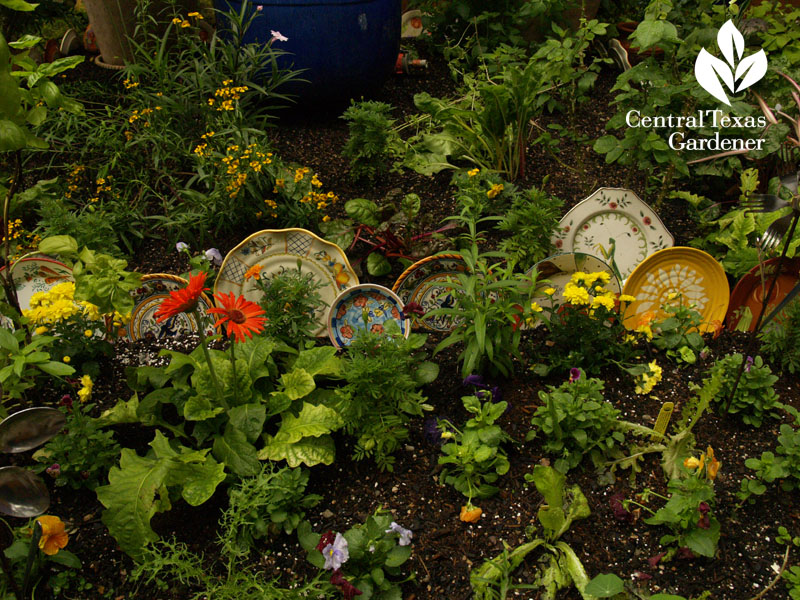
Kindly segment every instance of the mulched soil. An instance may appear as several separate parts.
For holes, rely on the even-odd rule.
[[[394,473],[380,473],[371,461],[353,462],[349,455],[349,439],[337,437],[338,456],[334,465],[313,467],[309,491],[320,494],[324,501],[308,513],[315,531],[345,529],[362,521],[382,505],[394,510],[398,522],[414,531],[414,552],[408,565],[417,580],[404,585],[404,599],[470,599],[469,570],[501,552],[504,542],[513,547],[526,540],[526,529],[533,522],[542,498],[523,478],[537,464],[548,464],[539,442],[523,442],[539,402],[538,392],[565,380],[564,372],[540,379],[521,366],[514,378],[497,381],[511,407],[499,422],[516,442],[511,450],[511,471],[501,479],[499,496],[478,502],[485,513],[475,525],[459,522],[458,513],[465,499],[454,489],[437,485],[439,448],[425,439],[422,420],[412,423],[410,439],[398,453]],[[707,413],[694,431],[700,447],[711,445],[724,465],[716,482],[718,516],[723,529],[716,559],[694,558],[653,566],[647,560],[660,552],[659,539],[666,531],[643,522],[623,523],[615,520],[608,498],[619,492],[630,498],[647,487],[664,492],[664,477],[655,453],[644,458],[637,473],[619,472],[615,485],[601,485],[591,468],[580,467],[569,474],[568,483],[577,483],[586,495],[593,514],[575,523],[563,539],[576,551],[590,576],[612,571],[635,586],[640,598],[658,590],[693,597],[707,591],[718,600],[742,600],[757,596],[775,578],[774,565],[782,563],[783,547],[774,541],[779,524],[800,532],[796,492],[788,494],[772,488],[753,505],[739,506],[735,494],[747,470],[744,461],[774,447],[781,418],[770,419],[758,430],[743,425],[736,417]],[[351,181],[341,150],[347,138],[347,124],[333,114],[291,114],[270,133],[278,155],[309,166],[342,198],[364,197],[379,200],[398,187],[403,193],[415,192],[423,198],[423,211],[437,220],[455,212],[449,172],[428,178],[408,172],[387,175],[371,185]],[[165,590],[151,589],[131,582],[132,561],[120,551],[100,520],[102,509],[93,493],[51,488],[53,503],[50,512],[70,521],[70,548],[85,563],[82,575],[94,588],[76,597],[182,599],[190,592],[175,583]],[[602,374],[606,382],[605,397],[630,421],[652,426],[663,401],[675,401],[675,420],[692,392],[688,385],[699,382],[715,357],[745,348],[746,336],[725,332],[709,342],[710,356],[691,366],[678,366],[663,358],[664,378],[653,397],[636,396],[629,378],[612,369]],[[528,170],[518,186],[540,185],[547,174],[546,190],[563,198],[568,209],[598,186],[626,186],[643,191],[645,175],[608,165],[592,152],[586,153],[584,171],[567,170],[537,146],[530,145],[527,156]],[[216,522],[227,501],[224,490],[219,490],[209,502],[195,509],[178,500],[170,511],[153,519],[154,528],[163,536],[173,535],[211,562],[216,554]],[[419,48],[431,67],[420,74],[393,77],[375,97],[395,105],[397,119],[414,111],[412,95],[423,90],[442,97],[455,91],[442,58]],[[125,384],[125,366],[154,363],[160,348],[144,341],[119,344],[116,357],[105,362],[93,395],[101,410],[131,396]],[[467,418],[459,399],[471,391],[462,386],[456,347],[437,355],[441,376],[425,390],[436,415],[446,415],[461,424]],[[252,565],[287,582],[314,572],[294,536],[282,536],[259,546]],[[580,110],[581,130],[594,139],[614,110],[608,106],[615,73],[604,70],[592,100]],[[132,262],[142,272],[183,272],[188,266],[165,242],[148,241]],[[659,209],[663,220],[681,246],[697,234],[684,204],[667,202]],[[114,429],[121,445],[143,452],[154,431],[128,425]],[[783,402],[800,408],[800,381],[784,376],[775,386]],[[514,575],[521,581],[530,581],[536,561],[532,554]],[[234,239],[216,240],[223,254],[251,232],[243,231]],[[781,582],[761,598],[775,599],[788,597]],[[170,342],[177,349],[194,347],[197,339],[183,338]],[[541,333],[526,333],[530,347],[542,344]],[[574,156],[577,149],[565,141],[561,156]],[[536,599],[538,593],[525,591],[513,597]],[[426,347],[431,350],[441,338],[431,334]],[[2,459],[27,464],[28,455]],[[559,597],[578,598],[576,590],[568,590]],[[559,117],[542,118],[542,127]],[[391,287],[392,278],[377,280]]]

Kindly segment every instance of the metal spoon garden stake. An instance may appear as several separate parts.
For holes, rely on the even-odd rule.
[[[752,330],[745,354],[750,355],[754,346],[758,335],[763,327],[776,315],[776,311],[772,312],[767,319],[764,319],[769,299],[774,292],[781,272],[781,268],[796,229],[800,215],[800,196],[795,196],[792,202],[793,218],[785,239],[783,250],[776,265],[775,272],[768,291],[764,297],[754,329]],[[732,402],[745,368],[746,361],[743,357],[730,393],[725,403],[725,411],[727,412]],[[792,296],[797,293],[793,291]]]

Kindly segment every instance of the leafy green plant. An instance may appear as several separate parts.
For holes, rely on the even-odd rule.
[[[761,343],[761,352],[774,364],[780,365],[783,371],[793,374],[800,373],[800,300],[795,300],[789,304],[780,315],[765,327],[759,336]]]
[[[406,340],[395,323],[388,321],[384,334],[367,331],[356,332],[352,342],[347,348],[347,361],[342,373],[347,383],[337,394],[336,407],[343,419],[345,432],[357,438],[353,456],[357,460],[373,456],[381,470],[393,470],[394,459],[392,455],[409,434],[406,426],[412,418],[422,416],[424,411],[432,410],[419,388],[438,377],[438,365],[424,360],[425,354],[417,351],[425,344],[426,336],[412,333]]]
[[[661,536],[659,543],[670,547],[666,553],[666,560],[670,559],[680,547],[687,547],[696,554],[710,558],[715,555],[720,533],[720,524],[713,512],[715,501],[715,493],[713,484],[721,464],[714,455],[710,446],[699,458],[691,457],[684,460],[682,476],[670,479],[668,486],[669,498],[665,497],[646,488],[641,495],[642,502],[647,502],[651,496],[667,501],[658,511],[654,511],[644,504],[629,500],[623,501],[623,507],[634,503],[653,515],[644,521],[650,525],[664,525],[671,529],[672,533]]]
[[[379,508],[363,525],[355,525],[343,534],[329,531],[321,535],[313,532],[309,523],[303,520],[298,527],[298,538],[302,546],[307,552],[307,560],[318,568],[332,571],[331,584],[341,587],[342,592],[346,598],[358,595],[365,600],[374,599],[393,599],[401,597],[400,584],[413,578],[413,576],[398,580],[402,575],[402,567],[411,556],[411,546],[412,532],[396,523],[388,511]],[[351,588],[356,588],[361,594],[354,592]]]
[[[199,506],[208,500],[225,477],[225,465],[208,456],[209,450],[195,451],[165,437],[160,431],[156,431],[150,450],[144,457],[127,448],[122,449],[119,467],[112,467],[108,475],[109,484],[96,488],[97,497],[104,507],[102,520],[124,551],[135,558],[141,557],[146,544],[158,540],[158,536],[150,526],[150,520],[155,513],[169,510],[177,492],[190,506]]]
[[[787,569],[786,567],[791,549],[800,547],[800,537],[792,536],[786,527],[780,526],[776,538],[776,542],[786,545],[786,549],[784,559],[784,564],[780,576],[783,578],[791,600],[800,600],[800,565],[795,565],[791,566]]]
[[[26,343],[26,332],[23,328],[13,331],[0,327],[0,382],[5,397],[16,399],[21,399],[25,397],[25,392],[36,385],[36,379],[44,374],[59,378],[71,375],[75,372],[74,368],[63,362],[51,360],[47,347],[53,343],[55,338],[51,336],[41,335],[34,336],[30,341]],[[0,407],[0,412],[5,413],[5,409]]]
[[[508,407],[507,402],[491,402],[491,395],[488,400],[482,402],[475,396],[462,397],[464,408],[474,416],[467,421],[462,431],[446,420],[439,425],[445,438],[452,440],[442,446],[438,464],[445,465],[439,476],[440,483],[450,485],[467,497],[470,505],[473,498],[488,498],[500,491],[493,484],[501,476],[508,472],[510,464],[502,444],[512,439],[495,423]]]
[[[259,300],[259,304],[265,311],[264,316],[267,320],[264,328],[265,335],[297,347],[301,341],[312,337],[318,328],[317,317],[327,306],[318,292],[323,285],[311,272],[303,273],[299,263],[297,269],[288,269],[267,279],[257,275],[253,285],[264,294]]]
[[[475,600],[504,600],[509,590],[543,588],[539,593],[542,600],[555,600],[560,589],[574,585],[584,598],[589,598],[584,591],[589,579],[581,562],[574,550],[559,539],[576,520],[588,517],[590,513],[588,502],[578,485],[566,489],[566,476],[550,467],[536,465],[532,474],[525,474],[526,481],[533,483],[544,498],[544,504],[538,509],[537,518],[542,528],[542,535],[534,537],[529,533],[529,541],[510,551],[507,545],[501,555],[486,561],[479,567],[471,571],[470,580]],[[512,572],[536,549],[545,550],[544,554],[537,563],[535,583],[531,585],[513,585],[511,581]]]
[[[274,537],[282,531],[288,534],[292,533],[305,516],[305,510],[317,505],[322,497],[316,494],[306,494],[305,490],[309,479],[309,471],[301,468],[277,468],[271,463],[266,463],[258,475],[242,479],[229,492],[230,503],[221,520],[222,530],[234,536],[235,540],[227,540],[229,544],[237,544],[243,553],[253,548],[255,540]]]
[[[722,403],[721,409],[731,414],[739,413],[743,422],[754,427],[760,427],[765,416],[775,416],[772,410],[778,407],[778,396],[774,389],[774,383],[779,379],[772,372],[769,366],[765,364],[760,356],[752,357],[747,357],[740,381],[733,398],[728,402],[733,384],[744,357],[741,353],[735,353],[719,359],[709,370],[710,378],[719,372],[721,377],[722,387],[716,401]]]
[[[754,471],[755,478],[746,477],[742,479],[741,488],[737,495],[742,502],[755,503],[753,496],[759,496],[765,493],[767,489],[767,485],[779,482],[783,491],[790,491],[800,487],[800,431],[787,424],[782,424],[777,439],[777,444],[774,454],[771,450],[763,452],[759,458],[748,458],[745,462],[745,466]]]
[[[604,381],[594,378],[586,378],[581,370],[576,378],[557,387],[548,385],[550,392],[539,391],[539,396],[543,403],[536,411],[531,422],[534,427],[525,437],[529,441],[544,435],[543,449],[549,454],[556,457],[554,466],[557,471],[565,473],[579,465],[585,456],[589,456],[596,467],[603,463],[614,450],[624,442],[624,435],[617,428],[617,418],[621,413],[603,398]]]
[[[681,294],[673,294],[660,309],[667,315],[664,319],[652,323],[651,327],[654,333],[652,342],[655,347],[666,351],[666,355],[693,365],[697,361],[697,353],[702,351],[705,346],[702,336],[698,331],[699,326],[703,323],[703,319],[694,304],[684,305]]]
[[[392,106],[383,102],[362,100],[358,102],[351,100],[351,105],[341,116],[348,124],[349,136],[342,151],[343,156],[350,161],[350,174],[353,179],[367,179],[373,182],[376,177],[386,172],[388,162],[397,158],[402,152],[399,136],[393,127],[395,121],[390,117]]]
[[[424,318],[446,315],[452,319],[455,326],[450,335],[440,342],[434,350],[434,355],[453,344],[462,343],[463,348],[459,356],[462,366],[462,376],[489,369],[506,377],[514,372],[514,358],[521,358],[519,350],[521,331],[519,324],[531,317],[531,297],[534,292],[535,273],[530,275],[516,272],[514,263],[505,261],[505,255],[501,252],[480,252],[475,221],[469,220],[467,224],[469,229],[468,238],[470,246],[460,251],[466,265],[465,271],[450,279],[448,285],[455,299],[455,306],[451,308],[439,308],[427,313]]]
[[[74,489],[86,488],[92,490],[106,482],[109,469],[117,463],[121,450],[111,431],[102,431],[100,421],[88,416],[95,405],[70,402],[68,403],[67,417],[64,431],[52,439],[44,446],[33,454],[38,464],[33,470],[38,473],[45,472],[54,479],[56,486],[68,486]]]
[[[563,201],[548,194],[541,188],[533,187],[519,194],[514,194],[511,207],[505,211],[502,219],[496,225],[497,230],[503,232],[503,238],[500,243],[499,249],[522,270],[527,270],[552,253],[553,248],[550,239],[560,219]]]

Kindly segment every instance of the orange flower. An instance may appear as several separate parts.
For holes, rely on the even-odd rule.
[[[157,321],[160,322],[184,312],[190,312],[196,308],[200,295],[209,288],[204,287],[207,274],[203,270],[197,275],[191,277],[187,287],[179,290],[171,291],[168,298],[162,301],[161,305],[154,315]]]
[[[708,476],[711,480],[715,479],[719,470],[721,466],[721,462],[716,459],[714,455],[713,449],[709,446],[707,449],[707,464],[706,471]]]
[[[261,316],[265,311],[256,304],[245,299],[241,296],[236,297],[232,292],[227,295],[218,293],[214,297],[223,308],[209,308],[207,313],[221,315],[217,320],[215,327],[220,328],[225,322],[229,337],[235,337],[238,342],[245,342],[245,336],[252,337],[252,332],[258,333],[262,332],[266,318]]]
[[[251,267],[245,272],[244,276],[245,280],[250,280],[248,279],[254,278],[258,280],[260,279],[260,274],[262,269],[261,265],[257,264]]]
[[[58,551],[66,546],[68,542],[68,536],[65,530],[65,524],[56,516],[43,515],[37,518],[37,522],[41,525],[42,533],[38,543],[39,548],[47,555],[55,555]]]
[[[479,519],[482,514],[482,509],[478,507],[475,507],[470,504],[461,507],[460,516],[460,520],[464,522],[474,523]]]

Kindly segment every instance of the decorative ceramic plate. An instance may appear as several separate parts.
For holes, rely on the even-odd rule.
[[[182,313],[158,323],[154,316],[163,301],[169,297],[169,292],[184,288],[189,283],[186,279],[168,274],[149,274],[142,277],[141,286],[132,292],[135,304],[131,314],[131,318],[125,330],[128,338],[132,340],[146,339],[158,339],[172,337],[180,333],[192,333],[198,331],[198,324],[193,314]],[[201,294],[198,304],[198,309],[201,315],[205,315],[207,309],[214,305],[206,294]],[[213,333],[213,326],[209,319],[205,330],[207,334]]]
[[[368,329],[374,333],[384,333],[384,324],[388,321],[395,321],[399,327],[402,334],[407,338],[411,332],[410,320],[404,318],[402,311],[403,305],[401,299],[393,292],[385,287],[373,284],[360,284],[344,291],[335,299],[328,313],[328,334],[334,346],[339,348],[349,345],[360,330]]]
[[[245,280],[244,274],[256,265],[260,265],[260,278],[264,280],[289,270],[296,270],[299,264],[302,272],[307,272],[324,285],[318,291],[325,305],[317,311],[316,317],[320,328],[315,332],[318,337],[327,333],[327,311],[340,292],[359,284],[358,278],[341,248],[335,244],[324,240],[304,229],[293,228],[278,230],[263,230],[250,236],[228,253],[223,262],[213,290],[225,294],[232,292],[237,295],[242,295],[248,300],[256,302],[264,295],[252,281]]]
[[[745,274],[733,289],[726,317],[726,325],[729,330],[753,331],[761,309],[764,298],[771,285],[779,259],[777,257],[768,260],[762,265],[758,265]],[[775,290],[771,296],[766,309],[765,316],[769,315],[773,310],[797,284],[800,279],[800,258],[784,259],[776,284]],[[764,279],[762,287],[762,279],[760,271],[763,265]]]
[[[650,312],[657,321],[667,316],[661,309],[662,305],[668,302],[669,294],[680,293],[684,304],[694,304],[697,311],[702,315],[703,323],[699,329],[704,332],[720,329],[728,307],[730,290],[726,275],[721,265],[708,253],[690,247],[675,247],[658,251],[645,259],[630,276],[624,286],[623,293],[635,297],[636,301],[631,303],[626,312],[624,323],[629,329],[635,328],[642,317]]]
[[[401,20],[401,38],[412,38],[417,37],[423,32],[422,13],[420,10],[410,10],[403,13]]]
[[[637,266],[648,256],[657,251],[672,246],[674,239],[654,211],[631,190],[619,188],[600,188],[570,210],[561,220],[557,231],[550,240],[558,250],[564,252],[583,252],[603,258],[614,270],[621,282],[626,280]]]
[[[41,257],[24,258],[14,263],[12,269],[13,279],[17,292],[20,310],[30,310],[30,300],[35,292],[46,292],[57,285],[64,282],[75,282],[71,268],[64,264],[53,259]]]
[[[448,283],[448,278],[454,278],[460,273],[467,272],[467,266],[460,254],[440,254],[422,259],[405,270],[396,281],[392,289],[400,298],[404,306],[410,303],[415,303],[420,305],[425,313],[441,308],[453,308],[456,304],[454,295]],[[454,323],[451,317],[446,315],[441,315],[434,318],[426,319],[415,319],[415,322],[432,331],[448,332],[454,330]]]
[[[545,294],[537,293],[536,298],[538,304],[545,306],[562,305],[565,301],[563,296],[564,288],[575,272],[593,273],[598,272],[606,272],[610,274],[610,280],[604,287],[616,295],[620,293],[621,287],[618,279],[609,265],[595,256],[588,254],[576,252],[571,252],[551,256],[537,263],[528,273],[536,269],[538,274],[537,292],[552,287],[557,291],[549,297]]]

